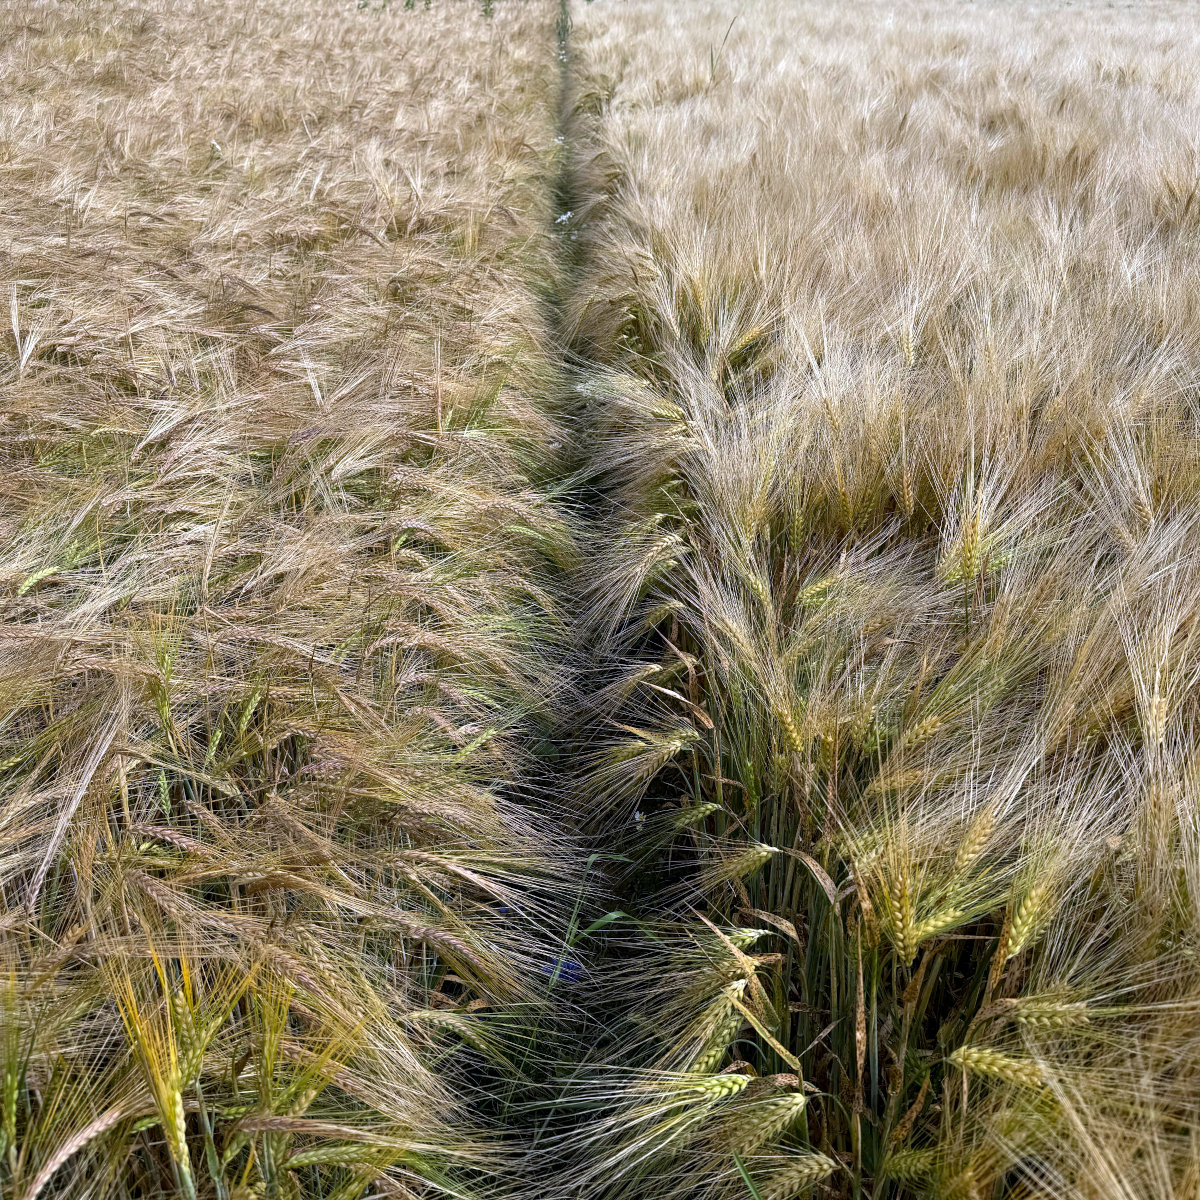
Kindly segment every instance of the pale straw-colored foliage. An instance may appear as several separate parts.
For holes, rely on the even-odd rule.
[[[0,304],[0,945],[0,1191],[9,1194],[265,1197],[458,1194],[508,1181],[511,1161],[499,1115],[555,964],[556,889],[570,889],[571,870],[545,802],[530,810],[539,727],[559,686],[560,617],[547,583],[573,552],[548,486],[556,477],[555,366],[544,302],[559,280],[552,232],[556,5],[510,5],[488,21],[474,3],[419,8],[288,2],[49,3],[0,5]]]
[[[597,818],[637,865],[626,906],[656,919],[625,931],[613,996],[635,995],[612,1038],[593,1138],[587,1193],[608,1198],[774,1194],[780,1155],[827,1155],[826,1196],[1191,1197],[1197,1184],[1200,895],[1196,889],[1200,651],[1200,37],[1185,5],[694,3],[601,0],[576,10],[575,126],[583,272],[568,309],[581,369],[581,418],[603,504],[583,596],[607,681],[590,751]],[[713,1115],[650,1146],[621,1116],[644,1102],[616,1084],[618,1063],[638,1071],[744,1071],[779,1098],[807,1096],[802,1117],[742,1154],[732,1132],[714,1157]],[[739,959],[718,937],[747,924],[766,931]],[[683,824],[669,813],[719,806]]]

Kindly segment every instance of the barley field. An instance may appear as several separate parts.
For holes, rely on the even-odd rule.
[[[1199,1200],[1200,1142],[1200,29],[1188,0],[744,0],[0,1],[0,513],[0,1194],[7,1198],[694,1200]]]
[[[2,1185],[5,1196],[358,1197],[385,1179],[391,1195],[464,1194],[516,1169],[498,1097],[548,992],[559,900],[574,867],[536,786],[539,734],[560,679],[551,650],[565,630],[549,581],[576,552],[557,502],[556,366],[544,299],[558,284],[550,187],[555,174],[555,12],[548,4],[510,5],[489,21],[472,5],[383,12],[320,4],[211,2],[140,6],[103,3],[6,4],[3,11],[0,293],[11,316],[0,371],[0,770]]]

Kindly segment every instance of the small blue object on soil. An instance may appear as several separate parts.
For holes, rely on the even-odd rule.
[[[540,968],[542,974],[560,979],[569,982],[577,982],[581,979],[583,969],[581,963],[568,959],[560,959],[555,965],[545,964]]]

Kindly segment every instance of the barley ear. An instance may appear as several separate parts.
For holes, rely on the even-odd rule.
[[[968,1073],[985,1076],[1032,1088],[1041,1088],[1045,1082],[1042,1070],[1036,1063],[984,1047],[966,1045],[958,1048],[948,1057],[948,1061]]]
[[[1042,880],[1034,884],[1016,906],[1013,912],[1005,954],[1006,959],[1010,959],[1021,953],[1040,928],[1049,907],[1051,888],[1050,882]]]
[[[917,928],[915,922],[913,901],[907,871],[902,870],[898,879],[887,889],[887,900],[893,941],[899,956],[906,965],[912,962],[917,950]]]
[[[803,1153],[793,1157],[786,1166],[774,1172],[763,1181],[759,1188],[762,1200],[790,1200],[831,1176],[838,1168],[838,1164],[832,1159],[820,1153]]]

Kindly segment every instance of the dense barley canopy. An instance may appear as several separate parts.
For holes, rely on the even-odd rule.
[[[1196,1189],[1200,1124],[1197,683],[1200,677],[1200,233],[1196,35],[1173,8],[912,4],[682,6],[639,1],[581,9],[576,31],[584,276],[570,298],[588,448],[606,505],[587,578],[585,618],[610,671],[590,782],[599,820],[638,865],[643,960],[612,977],[613,1002],[627,1008],[612,1054],[661,1080],[602,1091],[585,1176],[595,1196],[785,1196],[818,1184],[843,1196],[1188,1196]],[[760,1077],[735,1100],[678,1099],[679,1081],[726,1068]],[[797,1114],[782,1126],[771,1115],[790,1098]]]
[[[515,1014],[540,1004],[552,962],[552,878],[562,886],[561,842],[527,795],[535,728],[561,677],[548,653],[562,626],[546,581],[572,554],[564,522],[548,494],[558,440],[548,401],[557,387],[542,299],[558,278],[551,237],[555,11],[549,3],[513,7],[490,22],[467,5],[388,15],[312,4],[8,5],[3,14],[0,288],[12,329],[0,363],[0,879],[5,905],[0,974],[6,1076],[0,1176],[23,1197],[41,1191],[355,1196],[383,1172],[401,1189],[464,1187],[461,1168],[494,1168],[506,1152],[471,1111],[489,1060],[504,1063]]]

